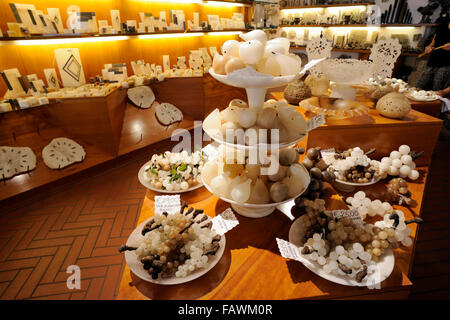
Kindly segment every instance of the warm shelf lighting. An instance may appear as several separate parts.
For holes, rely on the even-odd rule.
[[[201,4],[202,2],[202,0],[160,0],[154,1],[152,0],[148,0],[144,2],[149,2],[166,3],[183,4]]]
[[[393,27],[386,27],[386,29],[395,30],[412,30],[416,28],[417,27],[411,26],[397,26]]]
[[[214,1],[213,1],[203,1],[202,3],[203,5],[212,6],[230,7],[241,7],[245,5],[241,3],[228,2]]]
[[[0,41],[0,45],[43,45],[60,44],[77,43],[98,42],[115,41],[128,40],[130,36],[112,36],[108,37],[97,37],[79,38],[73,37],[75,38],[53,39],[46,39],[26,40],[22,40]]]
[[[202,32],[193,32],[191,33],[176,33],[158,34],[154,34],[140,35],[136,36],[140,39],[154,39],[169,38],[188,37],[192,37],[203,36],[206,34]]]
[[[340,6],[338,7],[319,7],[307,8],[303,8],[279,9],[284,13],[291,14],[296,13],[315,12],[325,10],[332,12],[338,13],[339,11],[346,10],[354,10],[352,9],[361,10],[365,10],[367,6]]]
[[[242,31],[211,31],[213,32],[208,32],[207,36],[208,35],[218,36],[227,35],[239,35],[243,33]]]

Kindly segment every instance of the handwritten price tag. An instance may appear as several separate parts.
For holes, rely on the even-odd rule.
[[[360,215],[356,209],[352,209],[348,210],[335,210],[331,211],[332,216],[335,218],[340,219],[346,217],[353,220],[361,220],[361,216]]]
[[[222,235],[226,233],[228,231],[232,229],[239,224],[239,222],[235,216],[231,208],[227,208],[224,212],[217,216],[212,219],[213,224],[212,229],[213,230],[218,234]]]
[[[290,259],[293,259],[297,261],[302,261],[298,247],[289,242],[282,239],[276,238],[277,244],[282,257]]]
[[[163,214],[161,213],[166,212],[169,214],[175,213],[180,211],[181,205],[180,195],[165,195],[163,196],[156,196],[154,197],[155,203],[155,214]]]
[[[307,124],[307,130],[308,132],[321,126],[326,123],[324,115],[320,114],[322,115],[318,115],[310,119]]]

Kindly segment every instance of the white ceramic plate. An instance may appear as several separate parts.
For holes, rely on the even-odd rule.
[[[422,102],[427,102],[434,101],[439,99],[439,96],[435,94],[434,96],[428,97],[419,97],[415,96],[410,93],[406,93],[405,95],[411,100]]]
[[[376,178],[378,179],[371,179],[373,180],[366,183],[358,183],[345,181],[337,179],[334,181],[336,182],[343,185],[350,186],[367,186],[372,185],[380,181],[381,179],[381,177]]]
[[[271,150],[272,146],[271,144],[257,144],[249,146],[247,145],[236,144],[227,142],[213,135],[209,136],[217,143],[225,145],[229,147],[236,148],[242,150]],[[302,140],[306,137],[306,133],[295,140],[288,142],[279,143],[277,148],[282,149],[290,147],[296,144]]]
[[[185,190],[177,190],[171,191],[160,189],[155,188],[151,186],[150,181],[147,181],[145,177],[145,170],[150,166],[151,160],[150,160],[141,167],[138,173],[138,178],[140,183],[147,188],[153,191],[163,193],[172,194],[176,194],[183,193],[198,189],[199,188],[203,186],[202,182],[197,184],[197,185],[192,187]]]
[[[304,258],[300,255],[301,263],[311,271],[319,276],[332,282],[348,286],[358,286],[362,287],[369,286],[373,286],[383,281],[389,277],[393,270],[395,262],[394,254],[391,249],[386,249],[377,264],[374,272],[366,276],[360,283],[350,277],[333,274],[329,274],[324,271],[322,266],[317,263]],[[296,219],[292,224],[289,231],[289,242],[299,247],[303,244],[300,243],[301,234],[299,230],[301,223],[301,219]]]
[[[149,282],[162,285],[174,285],[184,283],[198,278],[205,274],[217,264],[223,255],[226,243],[225,235],[222,235],[219,243],[220,247],[214,256],[209,256],[209,262],[206,268],[196,270],[185,277],[179,278],[175,277],[162,279],[163,278],[152,279],[151,275],[143,268],[143,264],[139,261],[134,251],[125,251],[125,260],[131,271],[137,276],[143,280]],[[139,240],[143,238],[141,232],[144,226],[151,219],[148,219],[137,227],[130,235],[127,241],[126,245],[136,247],[139,242]]]

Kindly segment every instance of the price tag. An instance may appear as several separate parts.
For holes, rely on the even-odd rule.
[[[320,114],[310,119],[307,124],[307,131],[309,132],[314,129],[321,126],[326,123],[324,115]]]
[[[226,233],[228,231],[232,229],[239,224],[239,222],[235,216],[231,208],[227,208],[226,210],[219,215],[213,218],[212,221],[213,224],[212,229],[213,230],[218,234],[222,235]]]
[[[175,213],[180,211],[181,205],[180,195],[165,195],[163,196],[156,196],[154,197],[155,203],[155,214],[163,214],[161,213],[166,212],[169,214]]]
[[[328,156],[336,154],[335,153],[335,149],[333,148],[329,148],[331,149],[325,149],[320,151],[322,158],[328,157]]]
[[[340,219],[345,217],[354,220],[361,220],[361,217],[357,209],[351,209],[349,210],[335,210],[331,211],[332,216],[335,218]]]
[[[300,255],[299,248],[291,243],[282,239],[276,238],[277,244],[282,257],[290,259],[293,259],[297,261],[301,261],[303,260]]]

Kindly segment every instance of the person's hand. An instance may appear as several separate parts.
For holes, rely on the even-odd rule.
[[[433,51],[433,47],[431,46],[427,46],[425,49],[425,53],[428,54],[429,54]]]
[[[443,97],[449,94],[450,92],[450,87],[446,88],[442,90],[435,91],[436,94],[442,97]]]

